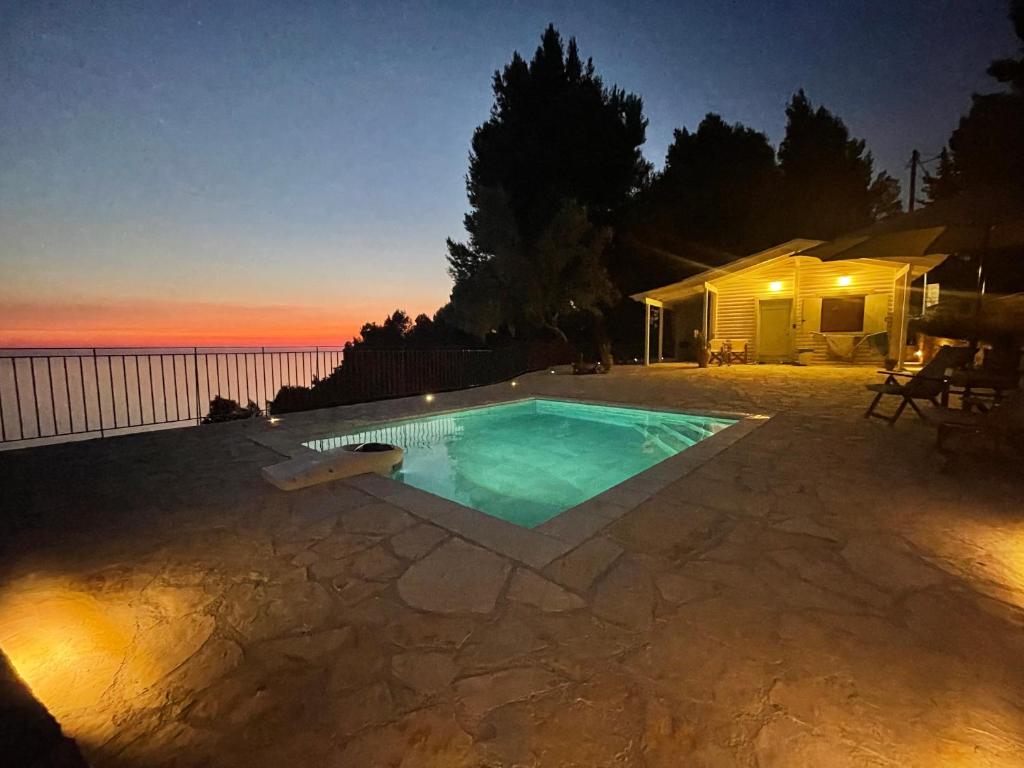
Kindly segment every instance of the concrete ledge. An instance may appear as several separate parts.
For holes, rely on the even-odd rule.
[[[261,473],[266,480],[281,490],[291,491],[352,476],[369,473],[388,474],[402,461],[404,453],[403,448],[391,446],[392,450],[362,453],[338,448],[321,452],[311,451],[282,462],[262,468]]]

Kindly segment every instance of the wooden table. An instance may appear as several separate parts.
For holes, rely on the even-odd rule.
[[[950,394],[962,396],[961,409],[967,411],[976,406],[980,411],[988,411],[986,401],[999,402],[1005,392],[1017,389],[1019,385],[1019,378],[1012,374],[997,374],[981,370],[956,370],[947,376],[941,397],[942,405],[948,407]]]

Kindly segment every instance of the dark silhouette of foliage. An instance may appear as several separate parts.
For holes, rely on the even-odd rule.
[[[880,172],[875,178],[869,190],[872,204],[871,217],[873,221],[881,221],[902,212],[901,188],[898,180],[885,172]]]
[[[523,373],[569,362],[574,356],[571,347],[560,340],[548,339],[543,341],[516,342],[491,349],[449,349],[408,347],[399,350],[367,348],[347,349],[342,363],[323,379],[314,379],[310,387],[286,385],[281,387],[270,406],[271,413],[277,414],[396,397],[458,389],[505,381]]]
[[[406,333],[410,330],[412,323],[406,312],[397,308],[392,314],[386,317],[381,325],[371,322],[363,325],[360,332],[360,339],[349,343],[355,346],[371,348],[396,349],[404,346]]]
[[[708,114],[694,132],[678,128],[667,154],[664,170],[637,197],[623,226],[629,233],[621,240],[641,242],[648,248],[689,250],[688,244],[698,243],[725,252],[725,256],[752,252],[793,237],[830,237],[900,212],[900,182],[884,172],[872,178],[872,160],[862,140],[851,138],[843,122],[823,107],[814,108],[802,90],[797,92],[786,109],[789,123],[778,157],[764,134],[738,123],[730,125],[717,114]],[[721,262],[713,261],[701,267],[715,266]]]
[[[211,401],[208,415],[202,418],[202,423],[207,424],[252,418],[262,414],[261,409],[250,399],[244,408],[235,400],[216,395]]]
[[[999,82],[1008,84],[1013,92],[1024,95],[1024,45],[1022,45],[1021,58],[1014,59],[1010,58],[995,60],[989,66],[987,73]],[[1024,0],[1011,0],[1010,5],[1009,18],[1014,27],[1017,37],[1024,43]]]
[[[1024,189],[1024,93],[997,93],[974,96],[971,110],[960,122],[949,143],[957,178],[962,189],[992,187]]]
[[[944,146],[937,159],[937,166],[934,173],[926,171],[923,178],[924,203],[926,203],[955,196],[963,189],[948,149]]]
[[[777,205],[779,176],[774,150],[764,134],[737,123],[730,125],[717,114],[709,113],[693,133],[685,128],[675,130],[673,143],[668,148],[664,169],[636,201],[645,227],[662,233],[661,237],[695,242],[742,253],[765,247],[778,237]]]
[[[455,285],[452,295],[452,302],[459,327],[481,338],[504,325],[515,335],[518,329],[546,329],[565,341],[566,335],[560,324],[567,315],[580,312],[593,314],[618,297],[603,262],[605,249],[611,237],[610,228],[592,226],[585,210],[575,202],[566,201],[536,241],[526,248],[515,235],[503,242],[495,241],[495,254],[469,279]]]
[[[470,211],[466,216],[467,243],[448,242],[449,271],[456,283],[452,294],[453,316],[460,327],[479,337],[503,327],[514,333],[542,327],[564,338],[560,323],[568,312],[598,312],[614,295],[602,261],[614,215],[651,173],[639,149],[646,137],[641,98],[615,87],[606,89],[591,60],[582,61],[574,38],[565,46],[554,26],[548,26],[530,63],[517,54],[493,79],[494,102],[489,119],[474,132],[467,184]]]
[[[380,323],[369,322],[363,325],[359,337],[346,343],[346,348],[369,349],[453,348],[475,346],[472,339],[456,327],[452,321],[450,305],[445,305],[436,312],[433,318],[421,313],[413,321],[404,310],[397,309]]]
[[[1019,192],[1024,191],[1024,0],[1014,0],[1010,5],[1010,18],[1022,45],[1020,58],[1007,58],[994,61],[987,72],[1008,89],[997,92],[973,95],[971,109],[960,121],[949,141],[949,151],[944,150],[936,174],[926,177],[926,193],[929,200],[946,199],[966,190],[993,188]]]
[[[873,159],[863,140],[851,138],[843,121],[820,105],[816,109],[801,89],[795,94],[786,108],[787,122],[785,136],[779,148],[779,163],[783,182],[782,189],[788,209],[787,220],[793,236],[827,239],[870,224],[879,210],[880,199],[885,196],[891,197],[892,188],[899,183],[889,177],[873,180]]]

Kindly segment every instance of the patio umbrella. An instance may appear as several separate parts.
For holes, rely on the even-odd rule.
[[[931,204],[914,212],[895,216],[853,233],[805,250],[803,254],[825,261],[853,259],[890,259],[913,264],[917,262],[934,264],[934,258],[941,255],[968,254],[975,258],[977,266],[974,343],[977,342],[985,283],[985,263],[987,255],[993,252],[1024,249],[1024,192],[988,188],[969,191]],[[1019,267],[1024,277],[1024,260]]]
[[[931,204],[914,212],[895,216],[863,229],[811,248],[802,253],[825,261],[862,258],[907,260],[916,257],[962,253],[981,254],[985,252],[1024,248],[1024,193],[988,189],[963,193]]]

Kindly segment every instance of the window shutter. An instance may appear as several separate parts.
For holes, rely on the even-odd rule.
[[[889,294],[885,293],[878,293],[865,296],[864,319],[864,331],[868,333],[882,332],[887,330],[887,319],[889,312]]]

